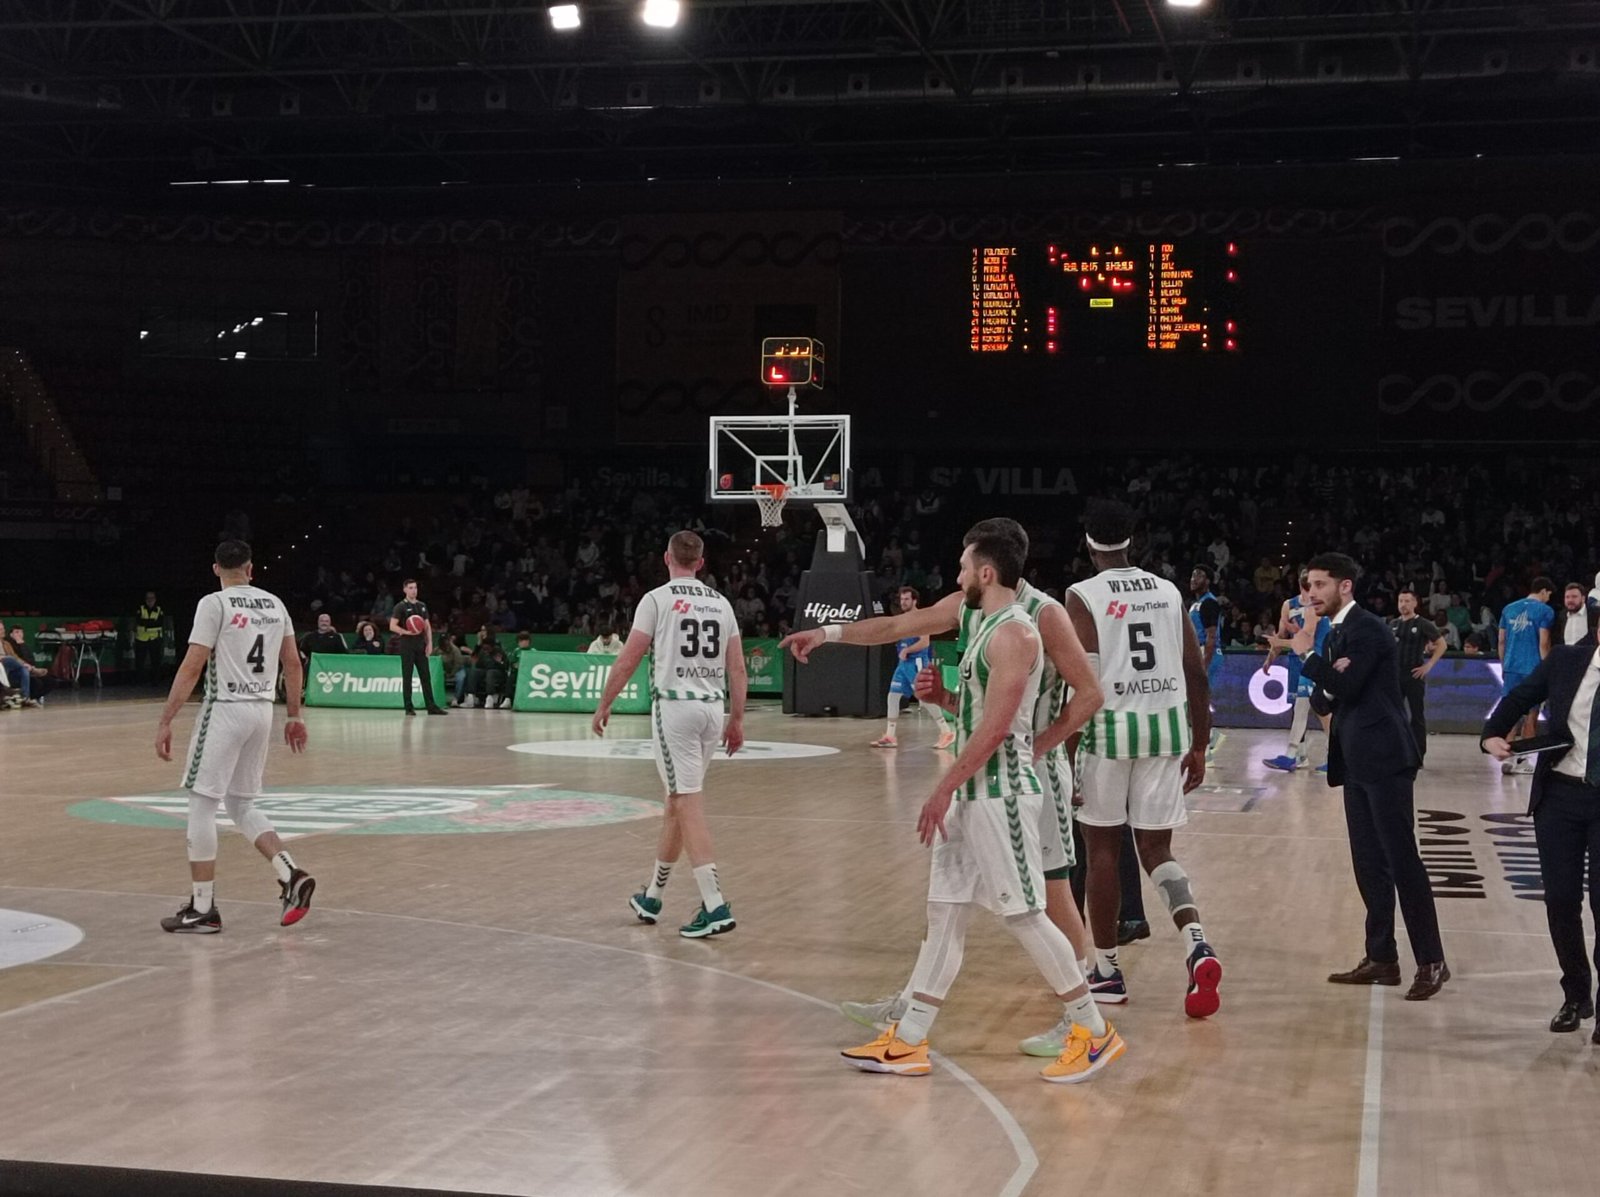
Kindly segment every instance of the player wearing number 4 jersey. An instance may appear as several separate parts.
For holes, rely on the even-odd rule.
[[[161,715],[155,745],[161,760],[172,760],[172,722],[204,672],[205,696],[190,745],[181,785],[189,791],[188,842],[192,889],[191,900],[173,916],[160,921],[165,932],[214,935],[223,928],[214,900],[218,804],[224,805],[232,822],[272,864],[280,883],[281,925],[297,924],[307,912],[316,882],[292,860],[269,821],[257,810],[273,719],[272,706],[281,665],[289,709],[283,737],[293,753],[303,751],[308,737],[299,711],[303,672],[287,611],[277,597],[252,585],[251,549],[243,541],[229,540],[217,546],[213,568],[222,589],[203,598],[197,607],[188,647]]]
[[[1218,1010],[1221,963],[1206,940],[1188,875],[1171,853],[1171,832],[1188,821],[1184,795],[1203,782],[1209,726],[1209,689],[1199,644],[1177,588],[1166,580],[1132,566],[1127,555],[1134,523],[1131,509],[1117,502],[1093,504],[1086,518],[1088,548],[1099,574],[1070,588],[1066,609],[1106,691],[1106,702],[1087,727],[1080,746],[1079,765],[1084,804],[1079,814],[1089,852],[1088,905],[1097,961],[1089,982],[1100,1001],[1123,1002],[1128,994],[1117,961],[1120,856],[1124,823],[1132,826],[1139,857],[1178,927],[1189,976],[1185,1010],[1190,1017],[1205,1018]]]
[[[664,556],[670,581],[641,598],[627,642],[612,666],[592,724],[595,735],[604,735],[612,706],[647,653],[654,652],[651,673],[652,750],[668,796],[653,874],[643,891],[630,897],[630,907],[640,921],[654,925],[662,912],[661,895],[680,852],[687,850],[703,902],[698,912],[679,932],[685,938],[702,938],[731,931],[737,925],[720,887],[702,793],[705,771],[720,742],[731,756],[742,746],[747,674],[737,622],[727,598],[695,578],[704,565],[704,541],[692,531],[674,533]],[[723,700],[726,693],[730,710],[724,727]]]

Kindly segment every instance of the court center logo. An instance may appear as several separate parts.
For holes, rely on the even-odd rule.
[[[653,759],[653,740],[608,738],[597,738],[525,742],[507,746],[511,752],[550,756],[648,761]],[[739,762],[756,762],[817,757],[837,754],[839,750],[829,746],[783,742],[747,741],[731,759],[722,748],[718,748],[716,760]]]
[[[320,833],[406,835],[533,831],[593,826],[655,817],[661,813],[660,802],[635,797],[561,789],[550,785],[504,785],[479,787],[348,785],[268,789],[257,804],[285,839]],[[70,815],[102,823],[180,829],[187,826],[188,791],[176,790],[84,801],[67,807]],[[225,813],[218,811],[219,826],[232,826]]]

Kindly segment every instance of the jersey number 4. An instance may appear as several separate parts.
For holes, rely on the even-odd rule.
[[[258,634],[252,647],[246,655],[246,660],[251,663],[254,673],[260,674],[265,672],[264,635]]]
[[[680,649],[680,654],[686,658],[701,656],[714,659],[720,655],[720,642],[721,628],[719,623],[714,620],[699,621],[694,619],[685,619],[680,622],[680,631],[688,640]]]
[[[1132,666],[1136,671],[1149,671],[1155,667],[1155,650],[1152,641],[1152,625],[1148,623],[1128,624],[1129,649]]]

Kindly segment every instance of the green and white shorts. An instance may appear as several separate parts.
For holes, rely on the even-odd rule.
[[[928,901],[980,905],[1001,916],[1018,915],[1045,908],[1045,882],[1039,839],[1042,809],[1051,801],[1043,794],[1022,794],[1008,798],[996,797],[953,801],[944,821],[948,839],[935,839],[932,854]]]
[[[724,713],[720,703],[706,701],[658,699],[652,705],[652,736],[653,754],[660,777],[669,794],[697,793],[703,790],[706,771],[720,744],[724,728]]]

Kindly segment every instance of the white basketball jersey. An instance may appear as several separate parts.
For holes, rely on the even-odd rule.
[[[1028,673],[1023,699],[1000,746],[974,777],[955,791],[957,799],[1006,798],[1043,792],[1034,768],[1032,750],[1034,709],[1045,656],[1032,621],[1020,604],[1012,603],[981,619],[970,640],[960,666],[961,685],[958,695],[956,749],[958,756],[982,721],[990,672],[987,650],[995,631],[1009,622],[1021,622],[1034,636],[1034,659]]]
[[[651,676],[652,698],[721,701],[726,693],[728,654],[742,651],[737,621],[729,601],[718,591],[691,578],[674,579],[644,595],[637,607],[632,628],[651,636],[654,662]]]
[[[189,643],[202,645],[213,650],[206,674],[206,695],[209,700],[225,702],[240,701],[274,701],[283,639],[293,639],[292,624],[285,605],[274,595],[252,585],[229,586],[202,599],[197,606]]]
[[[1183,597],[1170,581],[1145,571],[1131,567],[1106,570],[1070,588],[1084,604],[1094,622],[1098,639],[1099,677],[1106,697],[1085,731],[1082,749],[1103,758],[1124,759],[1183,755],[1191,745],[1183,662],[1185,626],[1188,616]]]

